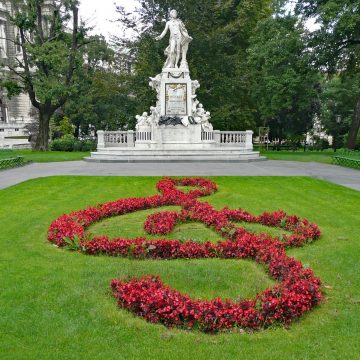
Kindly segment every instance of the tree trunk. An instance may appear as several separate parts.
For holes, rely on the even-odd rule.
[[[43,106],[41,106],[39,110],[39,125],[38,136],[36,141],[35,150],[40,151],[48,151],[49,137],[49,127],[50,119],[52,115],[52,113],[49,107]]]
[[[355,149],[357,136],[359,131],[360,125],[360,97],[359,97],[356,104],[354,113],[348,139],[347,144],[347,148],[350,149]]]

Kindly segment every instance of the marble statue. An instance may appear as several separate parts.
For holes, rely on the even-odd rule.
[[[149,117],[147,112],[145,112],[140,116],[141,115],[136,115],[136,117],[135,117],[137,121],[136,129],[137,129],[142,126],[148,126],[149,124]]]
[[[148,111],[136,116],[136,132],[130,130],[124,143],[124,131],[119,132],[114,136],[109,136],[103,131],[98,132],[98,143],[99,159],[117,156],[123,161],[178,161],[192,161],[206,161],[210,160],[241,161],[241,159],[253,159],[260,156],[253,152],[252,137],[252,131],[230,133],[226,132],[214,131],[211,122],[211,114],[200,101],[202,96],[206,97],[206,90],[201,96],[199,81],[192,79],[187,61],[188,47],[192,40],[176,11],[172,10],[163,32],[155,39],[165,41],[165,37],[169,33],[169,42],[166,46],[166,62],[159,65],[160,74],[149,74],[148,83],[152,90],[154,101]],[[115,147],[114,152],[110,152],[106,147]],[[153,56],[157,56],[155,47]],[[149,99],[144,99],[147,105]],[[204,76],[211,76],[211,74],[204,74]]]
[[[157,108],[158,107],[150,107],[151,115],[150,113],[149,122],[152,126],[154,124],[155,126],[158,122],[158,120],[160,116],[159,112]]]
[[[201,124],[203,130],[206,131],[212,131],[213,129],[212,125],[210,122],[211,117],[211,113],[205,110],[203,106],[203,104],[199,103],[200,102],[196,100],[193,104],[194,105],[193,110],[193,117],[195,124]]]
[[[177,10],[171,10],[170,15],[171,19],[167,22],[164,30],[160,36],[156,37],[156,40],[160,40],[165,37],[168,31],[170,31],[170,36],[169,45],[165,51],[165,55],[167,55],[167,59],[165,63],[164,68],[179,68],[179,63],[181,59],[180,68],[184,69],[188,69],[187,57],[188,47],[190,42],[192,41],[192,37],[188,33],[185,26],[181,20],[177,18]]]
[[[200,103],[197,108],[196,111],[195,116],[194,118],[196,123],[200,123],[202,122],[202,118],[203,118],[206,112],[205,113],[205,109],[204,109],[202,104]]]
[[[196,97],[196,90],[200,88],[200,84],[198,80],[194,80],[193,82],[192,80],[192,95]]]
[[[168,32],[170,32],[169,46],[165,50],[167,58],[161,73],[155,76],[149,78],[149,86],[157,93],[157,100],[155,106],[150,107],[150,114],[144,113],[136,117],[137,123],[136,128],[138,131],[151,127],[154,131],[158,131],[160,127],[182,126],[185,128],[201,128],[202,131],[212,131],[212,126],[210,122],[210,113],[205,110],[203,105],[197,100],[197,92],[200,87],[199,81],[191,79],[187,61],[187,53],[189,44],[193,39],[188,33],[182,21],[178,17],[177,10],[171,10],[170,15],[170,19],[166,24],[164,31],[155,39],[159,40],[165,37]]]
[[[196,117],[197,107],[199,105],[199,101],[195,98],[193,99],[192,112],[192,116],[195,118]]]
[[[149,86],[153,89],[159,94],[160,93],[161,79],[161,74],[158,74],[157,76],[153,78],[151,76],[150,79]]]
[[[211,115],[209,111],[208,111],[202,116],[201,121],[202,129],[205,131],[213,131],[213,127],[211,123],[210,124]]]

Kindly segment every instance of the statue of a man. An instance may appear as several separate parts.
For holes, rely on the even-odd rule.
[[[167,59],[164,68],[178,68],[179,61],[181,60],[180,68],[188,68],[187,60],[186,58],[189,44],[192,40],[192,38],[188,33],[182,21],[177,18],[177,10],[171,10],[170,15],[170,20],[166,24],[166,26],[162,34],[155,39],[160,41],[167,33],[170,29],[170,38],[169,45],[165,51],[165,55],[167,55]]]

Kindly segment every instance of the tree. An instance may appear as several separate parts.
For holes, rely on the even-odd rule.
[[[192,78],[199,80],[201,87],[198,92],[198,98],[212,114],[212,122],[216,128],[227,130],[249,129],[255,127],[254,116],[254,107],[249,92],[249,83],[248,70],[246,66],[247,49],[251,35],[258,22],[270,16],[272,0],[253,1],[249,0],[231,0],[227,1],[209,0],[200,0],[196,1],[188,0],[141,0],[138,13],[134,19],[132,14],[128,14],[122,8],[118,8],[120,20],[125,27],[133,29],[137,35],[133,41],[126,39],[117,39],[118,45],[128,49],[134,58],[133,92],[136,97],[138,114],[155,102],[155,95],[148,85],[148,78],[160,72],[165,60],[164,54],[167,38],[158,43],[154,38],[161,33],[164,25],[163,21],[168,17],[168,13],[171,8],[177,9],[180,17],[184,22],[190,34],[194,39],[189,48],[188,60]]]
[[[321,96],[322,100],[321,121],[328,133],[333,136],[333,143],[334,149],[344,146],[343,137],[349,131],[353,116],[353,106],[355,99],[354,98],[357,90],[360,85],[359,81],[351,77],[341,76],[334,76],[325,80],[323,86],[323,92]]]
[[[12,90],[12,94],[23,91],[28,93],[32,104],[39,111],[39,130],[35,148],[42,151],[48,150],[49,132],[49,120],[56,110],[63,106],[75,89],[74,82],[74,75],[84,62],[80,49],[84,42],[85,28],[79,22],[77,0],[62,0],[49,2],[44,0],[11,0],[14,14],[11,20],[19,32],[19,38],[15,45],[21,46],[22,58],[16,59],[14,64],[8,63],[7,65],[11,72],[12,78],[2,84]],[[68,24],[71,20],[73,29],[68,30]]]
[[[354,0],[297,0],[296,13],[307,18],[315,18],[320,27],[318,31],[314,32],[312,45],[318,56],[317,62],[329,75],[351,78],[359,78],[360,74],[360,27],[359,2]],[[348,138],[347,147],[351,149],[355,149],[356,140],[360,125],[360,88],[354,88],[352,109],[353,109],[352,119]]]
[[[87,45],[83,47],[85,61],[84,65],[75,75],[75,82],[77,85],[77,91],[67,102],[63,108],[64,114],[70,118],[77,129],[76,133],[78,136],[81,128],[81,135],[87,135],[90,129],[95,130],[108,130],[110,131],[135,127],[135,101],[131,95],[131,75],[123,69],[123,65],[119,60],[120,55],[116,53],[108,44],[104,38],[100,36],[93,36]]]
[[[120,74],[107,69],[97,70],[92,74],[88,74],[88,78],[83,82],[81,87],[82,91],[68,101],[64,108],[64,114],[69,117],[77,128],[77,134],[81,128],[81,134],[85,135],[89,133],[90,127],[94,130],[104,130],[113,131],[121,129],[130,129],[135,127],[135,116],[136,112],[134,99],[129,94],[131,90],[129,86],[127,74]]]
[[[251,92],[258,112],[259,126],[270,126],[272,138],[283,138],[307,133],[313,125],[314,116],[319,110],[319,89],[320,77],[318,71],[312,66],[310,54],[307,47],[307,36],[302,25],[295,16],[287,15],[286,16],[270,18],[260,23],[254,32],[248,52],[249,54],[248,65],[251,76]]]

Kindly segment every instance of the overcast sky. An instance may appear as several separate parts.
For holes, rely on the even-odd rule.
[[[132,11],[135,9],[137,2],[136,0],[81,0],[80,5],[80,15],[82,19],[87,20],[87,24],[94,27],[93,33],[98,34],[102,34],[109,39],[109,34],[115,35],[121,31],[117,23],[112,23],[111,20],[117,20],[117,15],[115,10],[115,6],[118,5],[125,7],[128,11]],[[307,25],[309,29],[313,30],[317,27],[314,23],[314,21],[308,21]]]
[[[80,0],[80,15],[82,19],[87,20],[87,24],[88,24],[94,28],[93,32],[97,34],[102,34],[108,38],[109,38],[109,34],[116,35],[120,31],[119,26],[115,23],[111,23],[111,20],[116,20],[117,17],[115,9],[115,5],[119,5],[124,7],[131,12],[136,6],[136,0]]]

